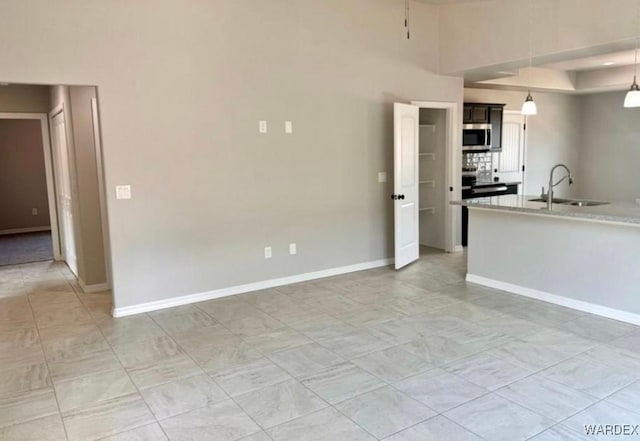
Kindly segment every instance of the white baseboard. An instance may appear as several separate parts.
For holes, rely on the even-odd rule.
[[[31,233],[36,232],[51,231],[51,227],[49,226],[39,226],[41,227],[36,227],[22,228],[12,229],[0,230],[0,235],[7,235],[16,234]]]
[[[381,267],[389,265],[393,263],[395,259],[383,259],[363,263],[296,275],[230,287],[199,293],[176,297],[158,301],[129,306],[114,308],[112,312],[113,317],[121,317],[173,307],[229,296],[281,286],[338,275]]]
[[[78,282],[82,291],[86,294],[94,293],[99,292],[105,291],[109,289],[109,284],[105,282],[105,283],[96,284],[90,285],[85,284],[85,283],[82,279],[78,278]]]
[[[543,301],[600,316],[636,325],[640,325],[640,314],[632,313],[600,305],[582,301],[521,286],[484,277],[471,274],[467,274],[466,279],[468,282],[477,284],[519,295]]]
[[[464,247],[461,245],[456,245],[454,249],[454,252],[462,252],[464,251]]]

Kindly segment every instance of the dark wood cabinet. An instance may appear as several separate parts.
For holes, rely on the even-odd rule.
[[[491,134],[491,150],[495,152],[496,151],[501,151],[502,147],[502,137],[503,115],[503,107],[489,107],[490,117],[490,123],[492,127]]]
[[[463,124],[491,124],[491,151],[501,151],[502,145],[502,129],[504,104],[474,103],[464,103],[463,110]]]
[[[471,105],[467,105],[465,104],[463,108],[463,124],[466,124],[471,123],[472,119],[473,108]]]
[[[465,104],[463,112],[463,123],[468,124],[478,124],[489,123],[489,119],[490,115],[489,108],[485,105],[467,105]]]
[[[474,106],[472,109],[472,123],[489,123],[489,118],[490,112],[488,107],[480,106]]]

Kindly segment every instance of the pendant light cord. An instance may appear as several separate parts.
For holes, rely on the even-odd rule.
[[[636,37],[636,43],[634,59],[634,85],[636,82],[637,72],[637,68],[638,50],[638,41],[640,37]]]
[[[533,40],[532,33],[533,19],[532,4],[532,0],[528,0],[528,9],[529,21],[528,25],[529,41],[529,67],[528,71],[529,93],[530,93],[531,84],[532,76],[532,68],[533,46]]]
[[[638,59],[638,49],[640,41],[640,0],[638,0],[637,5],[637,32],[635,40],[634,66],[634,84],[638,84],[636,82],[637,73]]]

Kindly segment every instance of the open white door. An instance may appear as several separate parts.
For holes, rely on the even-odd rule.
[[[63,258],[73,273],[77,276],[77,262],[74,233],[72,203],[69,150],[67,141],[65,120],[63,110],[51,117],[51,136],[55,178],[56,186],[56,195],[59,217],[61,248]]]
[[[395,268],[398,269],[403,267],[419,258],[419,171],[418,167],[419,139],[419,110],[417,106],[395,103],[394,108],[394,193],[391,197],[394,201]]]

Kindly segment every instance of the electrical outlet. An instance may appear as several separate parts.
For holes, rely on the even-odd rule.
[[[292,134],[293,132],[293,128],[292,121],[285,121],[285,133],[288,134]]]
[[[383,183],[387,182],[387,173],[385,172],[379,172],[378,175],[378,181],[379,183]]]
[[[31,212],[33,216],[37,216],[38,214],[38,209],[36,208],[32,208],[32,211]]]
[[[129,185],[120,185],[116,186],[116,199],[131,199],[131,186]]]
[[[297,253],[297,247],[296,243],[293,243],[289,244],[289,251],[290,255],[296,255]]]
[[[263,133],[263,134],[267,133],[268,129],[267,125],[267,121],[262,120],[260,121],[259,122],[259,133]]]
[[[271,259],[272,257],[272,248],[269,246],[268,246],[264,248],[264,255],[265,259]]]
[[[639,198],[635,200],[636,202],[636,204],[640,205],[640,198]]]

